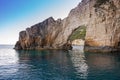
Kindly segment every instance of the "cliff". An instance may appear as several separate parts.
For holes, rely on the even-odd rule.
[[[87,29],[86,38],[85,45],[86,43],[85,49],[86,51],[103,52],[107,52],[116,51],[120,50],[120,22],[120,0],[96,0],[96,2],[95,2],[93,7],[90,8],[91,12],[90,21],[88,24]]]
[[[71,45],[69,39],[74,30],[81,26],[85,26],[87,27],[86,31],[85,44],[85,51],[99,51],[103,52],[110,51],[115,51],[119,50],[120,44],[120,4],[120,0],[83,0],[77,7],[71,10],[68,16],[64,19],[63,20],[59,19],[55,21],[52,17],[49,18],[44,21],[33,26],[29,28],[28,28],[24,31],[20,32],[19,37],[19,42],[18,40],[15,46],[15,49],[71,49]]]

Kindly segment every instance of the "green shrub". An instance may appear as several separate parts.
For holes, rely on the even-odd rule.
[[[98,7],[103,4],[104,4],[110,0],[97,0],[94,6],[94,7]]]
[[[79,27],[73,31],[74,32],[70,35],[69,40],[72,41],[76,39],[83,39],[84,41],[86,34],[86,27],[85,26],[81,26]]]

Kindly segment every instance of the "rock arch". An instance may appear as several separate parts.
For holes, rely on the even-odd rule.
[[[61,19],[55,20],[51,17],[40,23],[35,25],[30,28],[27,28],[26,31],[24,31],[19,34],[25,37],[19,37],[20,40],[17,43],[15,47],[15,49],[24,49],[25,46],[25,49],[32,49],[41,48],[41,43],[43,48],[56,49],[63,49],[63,47],[66,43],[67,44],[69,36],[71,35],[74,30],[80,26],[84,25],[87,26],[86,32],[85,43],[85,51],[92,51],[99,52],[97,51],[103,52],[114,51],[118,50],[118,45],[116,48],[116,43],[119,44],[120,28],[120,0],[104,0],[105,2],[96,7],[95,4],[100,4],[95,2],[99,1],[97,0],[82,0],[82,2],[75,8],[70,11],[69,16],[62,20]],[[34,42],[39,42],[39,45],[36,46]],[[23,32],[26,34],[27,35],[23,35]],[[31,45],[33,46],[30,46]]]

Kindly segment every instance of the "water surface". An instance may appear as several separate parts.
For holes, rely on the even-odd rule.
[[[80,50],[81,51],[76,50],[72,51],[54,50],[49,50],[37,51],[33,50],[27,51],[23,50],[17,51],[13,49],[12,50],[12,46],[0,46],[0,80],[120,80],[120,54],[118,53],[106,53],[108,54],[100,53],[84,53],[84,52]]]

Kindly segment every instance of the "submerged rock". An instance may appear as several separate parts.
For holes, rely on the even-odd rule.
[[[42,22],[35,25],[29,28],[28,28],[24,31],[20,32],[19,37],[19,41],[16,43],[15,48],[16,49],[70,49],[70,45],[72,44],[68,44],[69,38],[73,31],[80,26],[85,26],[87,27],[86,31],[85,44],[85,51],[96,51],[94,52],[101,51],[118,51],[120,48],[120,0],[82,0],[82,2],[75,8],[70,11],[69,16],[62,20],[61,19],[55,20],[51,17]]]

